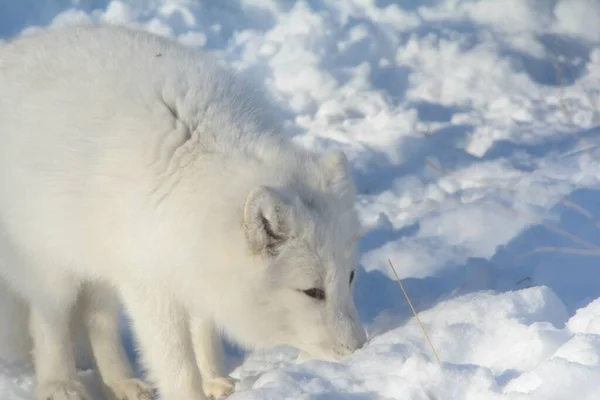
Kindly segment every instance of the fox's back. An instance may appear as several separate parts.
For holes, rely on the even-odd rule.
[[[62,232],[94,232],[93,223],[109,226],[111,218],[119,222],[137,207],[130,198],[170,184],[159,181],[164,177],[176,179],[193,157],[201,157],[205,154],[224,163],[228,157],[260,151],[259,138],[273,135],[278,126],[271,114],[272,109],[253,86],[219,65],[209,56],[155,35],[114,26],[80,26],[42,32],[20,38],[0,48],[0,191],[0,227],[34,246],[59,240]]]

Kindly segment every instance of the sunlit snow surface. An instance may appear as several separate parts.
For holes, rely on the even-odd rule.
[[[351,160],[360,193],[357,204],[366,233],[361,242],[362,265],[354,295],[371,340],[366,347],[339,363],[314,361],[296,365],[293,348],[246,353],[230,350],[231,375],[241,380],[231,399],[367,400],[372,399],[504,399],[600,399],[600,152],[595,149],[600,142],[600,3],[595,0],[303,0],[131,0],[0,0],[0,42],[44,26],[99,21],[134,25],[175,38],[186,45],[208,49],[243,71],[263,81],[278,101],[293,139],[313,149],[342,148]],[[15,350],[9,338],[15,328],[12,308],[3,293],[0,302],[0,400],[33,400],[31,366],[9,360]],[[388,267],[388,259],[392,259],[443,363],[440,368]],[[94,371],[80,373],[93,392],[98,382]]]

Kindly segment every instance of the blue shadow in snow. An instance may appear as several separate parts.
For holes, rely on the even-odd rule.
[[[552,34],[538,35],[538,41],[543,47],[546,54],[542,57],[537,57],[527,53],[506,47],[500,52],[500,56],[507,56],[514,64],[517,69],[522,69],[533,81],[543,85],[556,86],[572,85],[585,71],[586,65],[589,61],[589,48],[579,40]]]
[[[407,175],[415,175],[425,179],[426,160],[433,155],[446,168],[451,170],[470,161],[476,160],[476,157],[472,156],[464,151],[461,146],[473,128],[469,125],[455,125],[446,127],[433,132],[429,136],[417,138],[413,137],[405,137],[398,141],[398,150],[401,154],[402,162],[398,164],[390,162],[387,156],[379,151],[373,150],[373,156],[369,158],[371,162],[358,169],[354,169],[353,174],[355,178],[358,192],[362,194],[374,195],[390,189],[397,179]]]
[[[521,275],[529,277],[531,285],[544,285],[551,288],[565,304],[569,315],[573,315],[576,310],[600,296],[600,267],[599,269],[600,250],[595,254],[586,255],[557,251],[556,248],[565,248],[595,251],[594,249],[576,242],[567,237],[549,230],[542,226],[536,225],[528,229],[497,252],[492,260],[510,266],[515,270],[520,271]],[[569,196],[568,200],[584,208],[595,216],[596,221],[591,220],[582,214],[560,204],[549,212],[559,216],[559,221],[550,221],[564,231],[584,240],[600,249],[600,199],[600,190],[578,189]]]

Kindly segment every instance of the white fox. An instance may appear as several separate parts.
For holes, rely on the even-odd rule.
[[[80,26],[51,30],[20,37],[0,48],[0,277],[28,304],[39,400],[82,400],[90,398],[77,379],[68,327],[76,311],[85,325],[101,378],[119,400],[151,399],[150,389],[136,378],[119,342],[117,300],[121,300],[131,318],[146,369],[163,400],[198,400],[229,393],[232,388],[223,371],[219,332],[248,347],[266,347],[281,344],[293,345],[313,357],[335,360],[360,348],[366,340],[352,297],[352,283],[357,260],[355,239],[360,225],[354,208],[354,187],[344,154],[334,151],[320,156],[296,146],[282,134],[283,130],[262,92],[206,55],[150,33],[114,26]]]

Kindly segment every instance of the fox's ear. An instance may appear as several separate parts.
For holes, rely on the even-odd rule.
[[[321,156],[321,165],[325,173],[327,187],[343,199],[353,204],[355,193],[355,189],[350,170],[350,166],[346,155],[340,151],[330,151]]]
[[[273,256],[277,255],[279,248],[289,237],[289,222],[290,212],[289,207],[278,194],[271,189],[262,186],[255,189],[248,195],[245,206],[244,215],[244,228],[246,237],[253,252]]]

